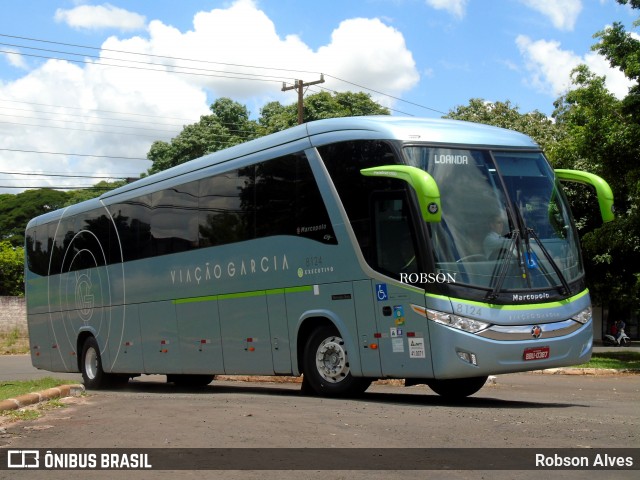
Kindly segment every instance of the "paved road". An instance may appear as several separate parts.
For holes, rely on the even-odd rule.
[[[180,390],[166,384],[162,376],[146,377],[146,381],[132,381],[125,389],[95,392],[70,401],[67,408],[49,411],[39,420],[4,426],[5,432],[0,437],[0,445],[11,448],[110,447],[213,448],[227,447],[250,448],[320,447],[333,448],[481,447],[568,448],[640,448],[640,408],[640,375],[570,376],[566,375],[515,374],[499,376],[495,385],[488,386],[462,404],[451,405],[421,386],[411,387],[373,386],[361,399],[349,400],[325,399],[301,396],[298,384],[224,382],[216,381],[202,390]],[[353,479],[496,478],[582,478],[596,474],[606,479],[637,478],[637,472],[532,471],[514,472],[487,471],[425,472],[403,471],[287,471],[273,472],[236,470],[221,472],[93,472],[0,472],[0,478],[33,479],[99,478],[156,479],[161,475],[173,478],[278,479]]]

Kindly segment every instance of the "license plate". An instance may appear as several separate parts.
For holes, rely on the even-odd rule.
[[[524,350],[523,357],[523,361],[537,360],[548,359],[550,355],[550,348],[547,346],[544,347],[528,348]]]

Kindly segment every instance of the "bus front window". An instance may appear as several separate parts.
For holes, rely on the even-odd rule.
[[[568,294],[566,285],[581,278],[583,274],[577,239],[564,197],[554,183],[553,172],[540,152],[497,151],[408,146],[404,150],[407,164],[426,170],[435,180],[441,192],[442,220],[438,223],[427,223],[437,271],[455,276],[456,283],[488,292],[502,291],[516,292],[526,290],[563,290],[563,295]]]

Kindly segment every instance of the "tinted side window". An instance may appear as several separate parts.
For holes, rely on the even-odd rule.
[[[196,181],[157,192],[152,195],[153,201],[153,207],[151,221],[151,236],[153,240],[155,254],[160,255],[185,251],[198,247],[198,194],[199,182]]]
[[[254,196],[254,167],[249,167],[239,170],[235,170],[201,180],[199,184],[199,235],[200,247],[206,247],[242,241],[254,238],[255,201]]]
[[[388,143],[381,141],[352,141],[328,145],[317,148],[327,168],[349,218],[349,222],[354,230],[364,257],[370,265],[376,265],[375,239],[373,235],[372,218],[372,195],[384,192],[402,191],[406,189],[406,185],[403,181],[395,179],[363,176],[360,172],[361,169],[377,166],[396,164],[400,163],[392,148]]]
[[[153,247],[151,239],[151,228],[152,200],[151,195],[146,195],[118,204],[116,204],[110,207],[111,214],[119,232],[119,236],[123,251],[124,261],[130,261],[145,258],[153,254]]]
[[[256,237],[263,237],[277,235],[290,235],[303,237],[329,244],[336,244],[337,242],[327,211],[311,169],[305,157],[301,154],[282,157],[256,165]]]
[[[37,227],[30,229],[26,232],[26,242],[25,246],[26,250],[26,254],[27,266],[30,271],[41,276],[45,276],[48,274],[49,262],[49,253],[52,243],[52,239],[49,234],[49,225],[41,225]]]

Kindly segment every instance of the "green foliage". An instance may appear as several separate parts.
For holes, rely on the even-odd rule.
[[[524,113],[519,113],[519,107],[512,105],[510,101],[500,102],[490,102],[477,98],[472,98],[467,106],[458,106],[443,117],[447,118],[485,124],[518,131],[531,137],[546,151],[550,150],[553,146],[563,135],[562,129],[557,127],[550,118],[536,110],[532,112]]]
[[[579,368],[592,368],[605,369],[628,370],[640,371],[640,353],[623,349],[622,351],[610,352],[597,352],[592,354],[591,360],[587,363],[579,366]]]
[[[3,195],[0,199],[0,240],[9,240],[15,247],[24,245],[24,234],[27,224],[32,218],[50,211],[63,207],[66,203],[68,198],[68,194],[64,192],[48,189],[39,189],[37,190],[30,190],[14,195]]]
[[[584,196],[584,189],[572,188],[568,190],[574,213],[581,228],[584,261],[586,265],[591,293],[595,300],[614,309],[629,308],[640,311],[640,178],[640,85],[640,42],[625,30],[621,24],[615,22],[611,27],[595,35],[601,41],[593,47],[608,59],[612,66],[620,68],[634,84],[625,98],[620,100],[607,90],[604,78],[594,74],[584,65],[575,69],[572,75],[573,89],[556,101],[554,116],[558,125],[567,132],[554,149],[553,158],[557,166],[591,171],[605,178],[613,189],[616,207],[616,221],[601,226],[593,192]],[[640,8],[640,1],[618,0],[622,4],[630,3],[633,8]]]
[[[24,296],[24,249],[21,247],[15,247],[8,241],[2,240],[0,244],[0,296]]]
[[[630,89],[622,104],[622,111],[632,117],[634,122],[640,124],[640,87],[638,83],[640,79],[640,40],[627,32],[622,24],[615,21],[612,26],[608,27],[604,30],[596,33],[595,37],[601,40],[592,48],[609,60],[611,66],[619,68],[627,78],[636,82]],[[620,4],[629,5],[633,8],[640,9],[640,0],[618,0]],[[633,23],[636,26],[640,25],[640,19]]]
[[[126,184],[126,181],[122,180],[122,181],[113,182],[101,181],[96,184],[91,188],[76,190],[67,192],[68,197],[64,206],[70,206],[90,199],[95,198],[108,191],[117,188]]]
[[[154,163],[148,173],[153,174],[194,159],[252,139],[289,128],[297,125],[297,103],[284,106],[278,102],[270,102],[261,109],[261,117],[256,121],[250,120],[247,108],[227,98],[219,98],[211,106],[212,115],[202,116],[199,122],[184,127],[181,133],[169,142],[158,141],[153,143],[146,157]],[[347,92],[331,94],[323,92],[304,97],[304,115],[305,121],[348,116],[363,115],[390,114],[388,110],[373,101],[368,94]]]
[[[184,127],[181,133],[169,142],[159,141],[154,142],[146,157],[154,163],[148,173],[153,174],[205,155],[246,141],[255,138],[257,126],[254,122],[249,120],[249,113],[247,108],[227,98],[217,99],[210,107],[213,114],[202,116],[199,122]]]
[[[372,100],[370,95],[360,92],[337,92],[332,95],[325,91],[305,97],[303,115],[305,122],[329,118],[370,115],[389,115],[390,111]],[[262,128],[261,133],[265,135],[286,129],[297,125],[297,102],[284,107],[278,102],[272,102],[262,107],[259,124]]]
[[[0,400],[4,400],[10,398],[14,398],[21,395],[45,390],[63,385],[68,382],[50,377],[45,377],[40,379],[23,381],[12,380],[0,382]]]

